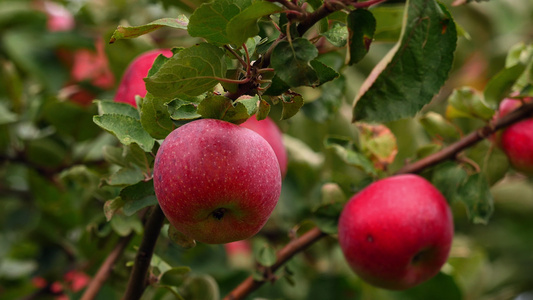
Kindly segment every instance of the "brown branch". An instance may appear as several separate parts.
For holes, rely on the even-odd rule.
[[[91,300],[95,298],[100,290],[102,286],[108,278],[116,262],[120,257],[133,237],[135,233],[131,233],[130,235],[121,238],[118,242],[116,246],[104,261],[100,267],[97,272],[88,285],[81,299],[82,300]]]
[[[269,272],[274,272],[290,259],[296,254],[306,249],[320,239],[327,235],[317,228],[313,228],[299,237],[290,242],[277,253],[277,260],[275,264],[269,268]],[[260,287],[265,281],[255,281],[251,275],[225,297],[224,300],[237,300],[242,299]]]
[[[145,225],[143,237],[135,258],[133,267],[123,300],[135,300],[140,299],[147,285],[147,274],[156,243],[165,219],[165,217],[159,205],[155,205]]]
[[[457,142],[447,147],[436,153],[411,164],[405,166],[395,173],[397,174],[412,173],[417,173],[429,167],[446,160],[455,158],[455,156],[463,150],[488,137],[497,131],[510,125],[533,115],[533,103],[524,105],[500,119],[493,125],[486,126],[466,136]],[[274,272],[296,254],[306,249],[327,234],[323,233],[318,228],[314,228],[289,243],[277,253],[277,261],[271,268],[263,273],[266,275],[268,271]],[[263,285],[267,281],[257,281],[251,276],[246,279],[226,296],[223,300],[237,300],[242,299]]]
[[[417,173],[428,167],[433,166],[443,161],[450,159],[454,159],[458,153],[484,139],[496,132],[496,131],[521,120],[531,116],[533,113],[533,103],[526,104],[498,120],[494,125],[490,124],[475,131],[469,134],[458,141],[435,153],[419,160],[411,164],[406,165],[396,172],[397,174],[412,173]]]

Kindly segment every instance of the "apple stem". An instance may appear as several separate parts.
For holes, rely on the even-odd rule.
[[[102,286],[106,281],[111,273],[113,267],[124,251],[131,240],[136,234],[133,232],[127,236],[120,239],[115,247],[112,251],[107,257],[102,264],[95,275],[89,283],[86,289],[81,298],[81,300],[91,300],[95,298],[100,290]]]

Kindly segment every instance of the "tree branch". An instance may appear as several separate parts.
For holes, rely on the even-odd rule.
[[[320,239],[327,235],[317,228],[313,228],[299,237],[290,242],[277,253],[277,260],[275,264],[269,268],[269,272],[274,272],[290,259],[296,254],[306,249]],[[251,275],[225,297],[224,300],[237,300],[242,299],[252,292],[259,288],[265,281],[255,281]]]
[[[433,166],[443,161],[450,159],[454,159],[456,155],[465,149],[488,137],[499,130],[514,123],[533,115],[533,103],[526,104],[506,115],[494,123],[481,128],[469,134],[458,141],[437,152],[411,164],[406,165],[396,172],[396,174],[413,173],[417,173],[428,167]]]
[[[120,257],[133,237],[135,233],[131,233],[130,235],[121,238],[114,249],[112,251],[107,257],[100,267],[97,272],[88,285],[81,299],[82,300],[91,300],[95,298],[100,290],[102,286],[108,278],[116,262]]]
[[[132,272],[130,276],[125,294],[123,299],[128,300],[135,300],[140,299],[147,285],[147,274],[157,239],[159,235],[165,219],[165,217],[159,205],[155,205],[146,223],[142,240],[135,259]]]
[[[495,124],[485,126],[466,136],[457,142],[447,147],[436,153],[411,164],[406,165],[394,174],[417,173],[442,161],[455,158],[455,156],[463,150],[488,137],[497,131],[512,124],[529,117],[533,116],[533,103],[524,104],[524,105],[500,119]],[[270,272],[274,272],[296,254],[306,249],[326,235],[317,228],[314,228],[289,243],[277,253],[277,262],[270,268]],[[257,281],[251,276],[246,279],[226,296],[223,300],[237,300],[242,299],[263,285],[267,281]]]

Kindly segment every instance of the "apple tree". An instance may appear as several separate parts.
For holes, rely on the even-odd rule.
[[[533,198],[533,6],[529,1],[343,0],[187,0],[112,0],[90,1],[8,0],[0,1],[0,255],[0,299],[12,299],[526,299],[533,298],[532,248]]]

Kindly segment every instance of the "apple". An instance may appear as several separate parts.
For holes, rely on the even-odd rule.
[[[246,121],[239,125],[248,128],[256,132],[260,135],[270,144],[273,149],[275,153],[279,163],[282,176],[283,178],[285,176],[287,169],[287,153],[285,147],[283,143],[283,138],[282,133],[276,124],[272,119],[268,118],[258,121],[255,117],[251,117]]]
[[[71,71],[71,77],[74,82],[80,82],[85,81],[90,83],[94,86],[104,90],[112,88],[116,82],[113,74],[110,69],[108,60],[104,48],[104,41],[101,37],[95,40],[95,51],[88,49],[82,49],[78,50],[74,53],[73,64]]]
[[[143,80],[147,75],[155,60],[160,53],[167,57],[171,57],[173,55],[170,49],[156,49],[144,53],[136,57],[129,65],[124,73],[114,98],[114,101],[128,103],[136,107],[135,95],[139,95],[141,98],[145,96],[147,91]]]
[[[256,234],[265,224],[277,203],[281,190],[281,175],[279,165],[274,152],[266,140],[254,131],[225,121],[210,119],[200,119],[188,123],[171,132],[163,141],[156,155],[153,172],[155,193],[161,208],[172,226],[187,236],[198,241],[211,244],[221,244],[246,239]]]
[[[533,117],[532,117],[513,124],[502,130],[497,137],[497,143],[505,153],[514,169],[528,175],[533,175]],[[517,99],[505,98],[500,104],[497,117],[501,118],[522,105],[522,101]],[[522,100],[525,102],[533,102],[533,97],[529,97]]]
[[[452,242],[454,229],[451,211],[443,195],[430,183],[420,176],[408,174],[394,176],[374,182],[352,197],[345,206],[339,219],[338,230],[340,246],[349,265],[360,278],[377,287],[394,290],[402,290],[414,287],[436,275],[448,257]]]
[[[35,1],[34,3],[37,8],[42,11],[47,15],[47,22],[46,27],[49,32],[56,32],[69,31],[74,29],[75,25],[75,20],[71,12],[62,5],[58,3],[50,1]]]

